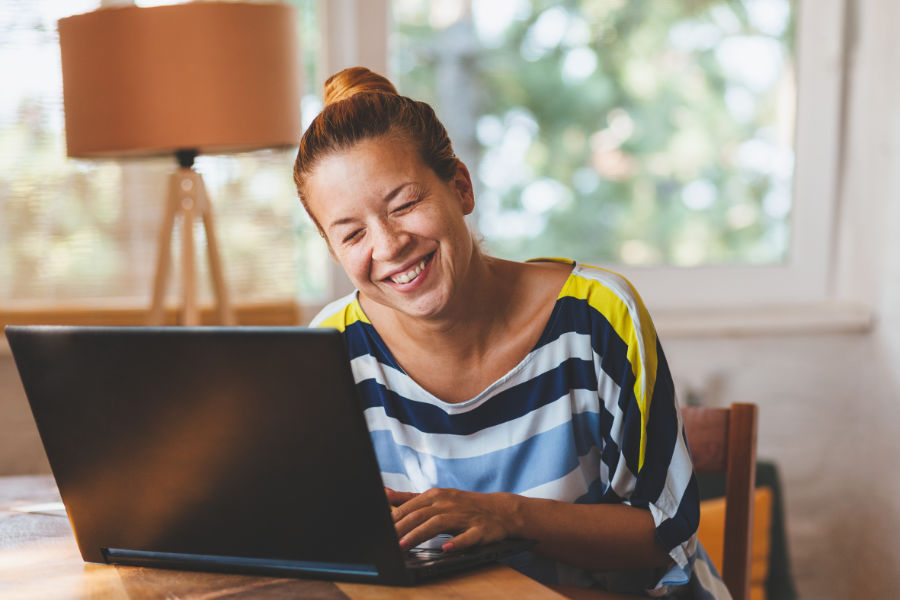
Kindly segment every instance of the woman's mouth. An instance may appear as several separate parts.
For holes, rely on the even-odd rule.
[[[407,284],[415,280],[425,268],[432,257],[431,254],[421,260],[421,261],[405,272],[396,274],[389,277],[391,281],[397,284]]]

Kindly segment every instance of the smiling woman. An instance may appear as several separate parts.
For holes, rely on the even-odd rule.
[[[409,548],[445,532],[454,536],[442,548],[450,552],[509,537],[534,538],[537,550],[513,566],[544,582],[658,596],[687,593],[692,597],[728,598],[727,591],[697,541],[698,494],[667,363],[644,305],[629,281],[611,272],[561,259],[521,263],[494,258],[484,253],[465,223],[477,202],[467,167],[457,158],[444,128],[428,105],[400,95],[387,80],[361,67],[338,72],[326,84],[326,106],[303,135],[293,173],[302,202],[357,291],[325,307],[312,324],[342,330],[388,496],[402,548]]]

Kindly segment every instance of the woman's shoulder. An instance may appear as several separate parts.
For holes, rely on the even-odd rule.
[[[525,262],[529,265],[542,266],[546,269],[565,269],[568,274],[560,291],[560,298],[567,297],[583,300],[597,308],[612,309],[643,310],[643,303],[636,289],[626,277],[614,271],[601,267],[578,262],[570,259],[558,258],[536,258]]]
[[[309,325],[310,327],[333,328],[343,331],[350,325],[359,321],[367,322],[368,321],[359,304],[356,291],[354,291],[343,297],[333,301],[320,310],[318,314],[312,319]]]

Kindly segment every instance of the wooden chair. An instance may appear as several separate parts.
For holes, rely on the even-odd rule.
[[[724,538],[724,556],[722,574],[726,586],[735,600],[745,600],[749,598],[752,533],[756,460],[756,447],[758,410],[755,404],[734,403],[730,408],[682,407],[683,420],[696,474],[713,473],[726,474],[726,506]]]

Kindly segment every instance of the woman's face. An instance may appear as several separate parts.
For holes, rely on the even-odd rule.
[[[321,160],[306,181],[307,204],[311,213],[322,229],[332,251],[360,293],[368,299],[411,316],[436,318],[447,311],[467,274],[475,245],[464,219],[474,207],[471,183],[467,170],[461,163],[454,178],[448,182],[442,181],[421,159],[414,145],[402,139],[386,136],[359,142],[348,150],[334,153]]]

